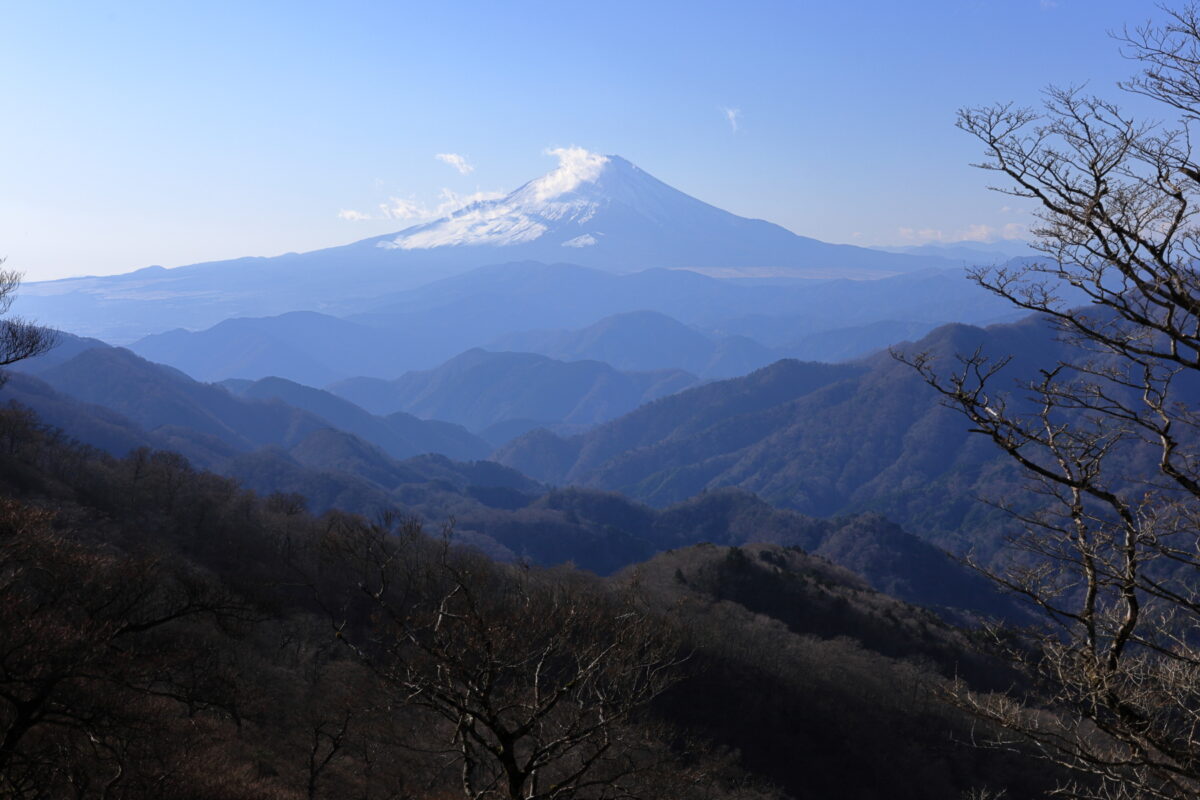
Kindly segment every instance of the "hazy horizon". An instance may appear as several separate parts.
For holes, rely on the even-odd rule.
[[[9,154],[0,201],[0,254],[29,281],[318,249],[405,229],[468,200],[507,193],[556,167],[551,150],[573,147],[623,156],[682,192],[743,217],[766,219],[801,235],[836,243],[898,246],[1023,236],[1028,212],[986,188],[986,177],[968,165],[978,157],[976,142],[953,127],[955,108],[1007,99],[1033,104],[1045,82],[1084,83],[1106,96],[1134,71],[1106,32],[1160,14],[1151,2],[939,2],[910,8],[874,1],[852,9],[803,4],[766,4],[750,10],[676,4],[607,6],[604,14],[543,4],[398,7],[368,3],[337,7],[214,4],[197,10],[128,4],[47,3],[9,10],[10,41],[0,56],[9,84],[10,116],[1,136]]]

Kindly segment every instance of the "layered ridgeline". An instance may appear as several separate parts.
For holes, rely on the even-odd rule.
[[[969,434],[967,420],[940,404],[938,397],[911,368],[882,353],[857,363],[826,365],[784,360],[744,377],[697,387],[658,401],[577,436],[565,437],[537,430],[503,447],[494,458],[542,481],[614,490],[661,507],[709,490],[733,485],[752,492],[774,504],[821,516],[868,510],[879,511],[919,535],[957,552],[994,547],[1009,521],[976,499],[1010,496],[1019,478],[1008,461],[985,438]],[[959,325],[943,326],[903,351],[933,353],[950,370],[955,354],[986,353],[1013,356],[1013,361],[997,381],[1038,374],[1036,369],[1078,356],[1041,321],[1033,317],[1019,323],[981,328]]]
[[[671,188],[620,157],[560,150],[561,166],[499,199],[474,203],[436,221],[346,245],[311,252],[197,264],[168,270],[155,266],[118,276],[75,278],[25,285],[19,305],[20,313],[75,332],[121,342],[177,327],[204,328],[231,317],[275,315],[294,310],[322,311],[339,315],[357,312],[378,298],[484,265],[514,261],[569,262],[601,270],[623,272],[652,268],[691,268],[854,277],[878,276],[954,264],[936,257],[896,254],[824,242],[797,235],[773,223],[738,217]]]
[[[537,429],[503,446],[490,457],[539,482],[621,492],[638,501],[665,508],[719,487],[740,487],[776,505],[818,516],[877,511],[930,542],[955,552],[996,547],[1009,522],[975,500],[1004,495],[1019,479],[1011,467],[985,440],[970,435],[965,420],[943,406],[912,370],[884,353],[860,362],[834,365],[783,360],[742,378],[706,384],[655,400],[576,436]],[[432,451],[470,460],[486,457],[492,445],[462,427],[380,407],[376,415],[335,394],[280,379],[230,382],[225,389],[204,384],[115,348],[92,348],[67,359],[51,354],[30,367],[61,393],[127,416],[199,463],[252,479],[253,486],[301,490],[308,480],[293,464],[365,479],[376,486],[358,489],[354,503],[425,503],[419,496],[392,494],[406,474],[388,462]],[[556,362],[536,355],[476,352],[466,354],[453,369],[409,376],[408,380],[356,386],[379,402],[401,402],[423,414],[436,408],[480,429],[495,443],[533,423],[537,414],[586,413],[593,420],[617,408],[600,402],[602,386],[624,384],[629,404],[673,389],[672,380],[692,380],[685,375],[623,374],[596,362]],[[976,350],[1014,355],[1012,375],[1035,374],[1037,366],[1073,356],[1038,320],[1032,320],[983,329],[946,325],[911,347],[947,357]],[[583,375],[558,397],[549,390],[563,375]],[[487,501],[517,509],[527,504],[500,494]],[[464,515],[450,506],[433,504],[429,512]],[[545,554],[584,562],[578,551]],[[342,492],[323,489],[316,495],[327,500]],[[620,564],[625,556],[588,563]],[[513,556],[525,552],[502,544]]]
[[[508,568],[465,553],[443,568],[436,542],[406,530],[395,592],[383,596],[394,615],[380,614],[362,592],[379,527],[343,512],[316,518],[289,496],[256,497],[228,479],[197,471],[175,455],[136,452],[121,460],[73,445],[11,410],[0,410],[1,556],[6,569],[0,613],[0,650],[6,654],[0,718],[7,725],[0,795],[76,796],[102,785],[131,800],[169,796],[182,800],[461,795],[461,765],[446,760],[456,727],[427,712],[397,676],[446,685],[444,669],[493,664],[503,679],[487,695],[510,709],[547,686],[562,687],[565,706],[591,711],[598,693],[567,693],[580,685],[572,658],[529,658],[551,637],[570,631],[569,644],[606,655],[629,635],[673,643],[670,688],[613,726],[603,748],[620,768],[604,773],[634,796],[710,800],[776,800],[809,796],[899,800],[953,799],[1004,789],[1014,797],[1038,797],[1054,777],[1020,748],[976,749],[969,742],[989,733],[975,720],[936,697],[953,677],[982,690],[1010,685],[1014,677],[933,614],[870,590],[860,577],[812,555],[775,545],[681,547],[605,581],[569,569]],[[395,620],[423,635],[426,609],[446,610],[445,575],[465,565],[472,576],[470,618],[486,624],[487,654],[457,620],[437,622],[437,660],[404,648]],[[600,685],[606,704],[628,698],[628,684],[606,680]],[[379,648],[347,648],[345,640],[379,642]],[[538,662],[536,673],[509,667]],[[515,738],[523,747],[540,729]]]
[[[596,572],[607,573],[663,550],[705,541],[729,546],[762,540],[806,549],[855,570],[879,590],[929,606],[1013,615],[1011,607],[993,594],[986,583],[933,547],[876,514],[824,521],[773,508],[745,492],[715,492],[682,501],[664,512],[611,493],[574,490],[554,491],[511,468],[480,459],[487,448],[461,428],[445,423],[429,423],[401,413],[379,417],[327,392],[276,379],[219,386],[198,383],[170,369],[143,360],[125,350],[67,337],[56,351],[21,364],[25,371],[12,374],[3,393],[78,440],[121,456],[139,448],[171,450],[260,492],[298,495],[314,512],[336,508],[374,515],[385,508],[399,508],[436,524],[454,518],[460,539],[504,561],[525,558],[544,565],[569,561]]]
[[[393,457],[404,458],[433,451],[459,458],[483,458],[491,447],[461,427],[447,423],[422,420],[403,412],[376,417],[329,393],[281,381],[274,391],[243,397],[223,387],[199,382],[170,367],[149,362],[122,348],[114,348],[98,342],[62,335],[59,346],[45,355],[14,365],[18,373],[4,390],[7,397],[40,408],[27,394],[48,396],[47,389],[86,404],[119,413],[144,430],[176,441],[175,448],[207,467],[226,454],[247,452],[267,445],[290,448],[314,433],[331,427],[361,435]]]
[[[634,311],[608,317],[581,329],[517,332],[500,337],[489,345],[491,349],[536,353],[567,361],[592,360],[601,361],[623,370],[641,370],[682,369],[706,379],[740,376],[779,359],[783,354],[744,336],[707,335],[666,315],[651,311]]]
[[[581,428],[617,417],[642,405],[698,383],[697,376],[676,368],[632,372],[620,371],[601,361],[585,360],[566,362],[530,353],[485,351],[473,348],[433,370],[409,372],[394,381],[362,377],[331,384],[329,391],[377,414],[405,412],[421,417],[459,424],[498,446],[536,427]]]
[[[600,359],[622,370],[681,369],[706,377],[732,377],[786,356],[828,361],[861,356],[949,321],[987,323],[1014,317],[1011,307],[964,279],[961,272],[917,273],[870,281],[788,282],[770,285],[716,279],[688,271],[655,269],[622,276],[565,264],[515,263],[485,268],[363,304],[363,311],[346,318],[311,312],[292,312],[274,317],[229,319],[202,331],[175,330],[148,336],[130,345],[140,356],[181,369],[201,381],[278,376],[318,387],[354,376],[392,380],[411,370],[429,370],[471,348],[536,352],[561,360]]]

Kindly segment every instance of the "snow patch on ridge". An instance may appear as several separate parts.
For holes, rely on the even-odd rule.
[[[529,242],[541,237],[550,228],[546,223],[576,223],[582,225],[592,218],[600,208],[598,200],[576,194],[582,185],[595,183],[611,159],[577,147],[548,150],[547,154],[558,157],[559,165],[555,170],[526,184],[503,199],[473,203],[442,219],[406,230],[391,240],[379,243],[378,247],[407,250],[464,245],[510,246]],[[569,240],[577,243],[564,246],[580,247],[595,244],[595,239],[585,235]]]

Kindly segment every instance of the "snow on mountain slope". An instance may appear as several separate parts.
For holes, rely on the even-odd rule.
[[[721,264],[755,265],[795,265],[797,244],[802,249],[837,247],[801,237],[770,223],[738,217],[680,192],[616,155],[598,155],[580,148],[550,150],[560,161],[558,168],[526,184],[501,199],[476,202],[438,220],[413,227],[379,240],[377,246],[388,250],[423,251],[448,247],[510,247],[535,244],[539,251],[522,257],[547,257],[547,248],[569,248],[564,253],[589,247],[612,252],[612,257],[638,267],[707,265],[710,258]],[[899,269],[898,264],[867,257],[876,267]]]
[[[580,148],[550,151],[560,159],[560,166],[548,174],[527,183],[501,200],[476,202],[442,219],[401,232],[394,240],[379,242],[381,247],[406,250],[465,245],[489,245],[502,246],[518,244],[540,238],[554,227],[587,224],[602,206],[604,198],[598,192],[596,182],[609,169],[637,168],[623,160],[590,153]],[[578,234],[570,241],[578,241],[588,234]]]
[[[628,273],[654,268],[716,270],[738,275],[758,269],[791,276],[871,278],[951,265],[942,259],[890,253],[805,238],[772,223],[731,214],[674,189],[621,157],[568,148],[550,152],[560,160],[557,168],[500,199],[476,202],[441,219],[338,247],[266,258],[247,258],[164,269],[156,267],[116,276],[75,278],[23,286],[18,311],[44,323],[115,342],[130,342],[150,333],[176,328],[204,329],[230,317],[265,317],[303,309],[338,316],[359,313],[380,297],[488,265],[519,262],[568,263],[609,272]]]
[[[898,258],[893,255],[845,245],[833,245],[797,235],[776,224],[734,215],[680,192],[619,156],[595,154],[578,147],[548,151],[560,160],[557,168],[501,198],[478,201],[443,218],[375,239],[374,245],[383,250],[431,257],[497,250],[495,258],[548,261],[569,260],[585,266],[624,271],[654,267],[687,268],[773,268],[790,271],[815,269],[841,271],[848,277],[879,277],[933,265],[938,259]]]

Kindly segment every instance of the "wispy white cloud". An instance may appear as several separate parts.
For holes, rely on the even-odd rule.
[[[452,167],[457,170],[460,174],[465,175],[471,173],[474,169],[465,156],[455,153],[440,153],[435,155],[435,158]]]
[[[428,218],[430,213],[426,206],[414,200],[395,197],[390,197],[387,202],[380,204],[379,208],[384,217],[388,219],[405,220],[414,220]]]
[[[1041,10],[1046,11],[1056,8],[1060,4],[1058,4],[1057,0],[1040,0],[1040,6]]]
[[[504,199],[509,194],[504,192],[478,190],[464,195],[450,188],[441,188],[436,201],[418,199],[414,196],[404,197],[392,196],[378,206],[378,215],[372,215],[352,210],[343,210],[337,215],[342,219],[354,221],[380,219],[397,220],[420,224],[453,216],[456,225],[466,224],[473,219],[481,223],[500,218],[509,213],[518,213],[517,204],[530,202],[539,203],[551,201],[575,190],[580,184],[597,179],[609,161],[608,157],[573,146],[547,149],[545,153],[558,159],[558,167],[545,175],[528,183],[512,203],[483,206],[478,204]],[[437,154],[437,158],[465,173],[471,167],[462,157],[455,154]],[[465,171],[458,166],[460,158]]]
[[[742,111],[741,113],[740,109],[724,107],[720,109],[724,115],[731,128],[732,132],[736,133],[739,129],[739,125]]]
[[[902,227],[897,230],[901,239],[907,243],[922,244],[933,242],[957,242],[961,241],[985,243],[1008,239],[1020,239],[1028,237],[1028,229],[1020,223],[1008,223],[998,228],[985,224],[971,224],[965,228],[948,231],[939,229]]]
[[[468,194],[460,194],[449,188],[443,188],[438,194],[439,200],[435,206],[411,198],[389,197],[386,202],[380,204],[378,216],[351,209],[340,210],[337,215],[341,219],[349,221],[364,221],[385,219],[415,222],[423,222],[445,217],[479,202],[497,199],[506,196],[503,192],[478,191]]]
[[[443,190],[439,211],[447,218],[399,235],[392,242],[380,243],[382,247],[411,250],[450,245],[513,245],[538,239],[548,230],[545,219],[572,219],[581,224],[592,218],[598,205],[595,200],[579,192],[581,185],[602,179],[610,158],[579,147],[560,147],[546,150],[546,154],[558,158],[558,167],[507,195],[485,191],[462,197],[450,190]],[[576,247],[593,243],[580,236],[571,240]]]
[[[559,161],[559,166],[554,170],[530,183],[530,189],[537,200],[544,200],[552,198],[573,190],[581,183],[595,180],[609,159],[605,156],[597,154],[580,147],[546,149],[545,154],[555,156]]]

